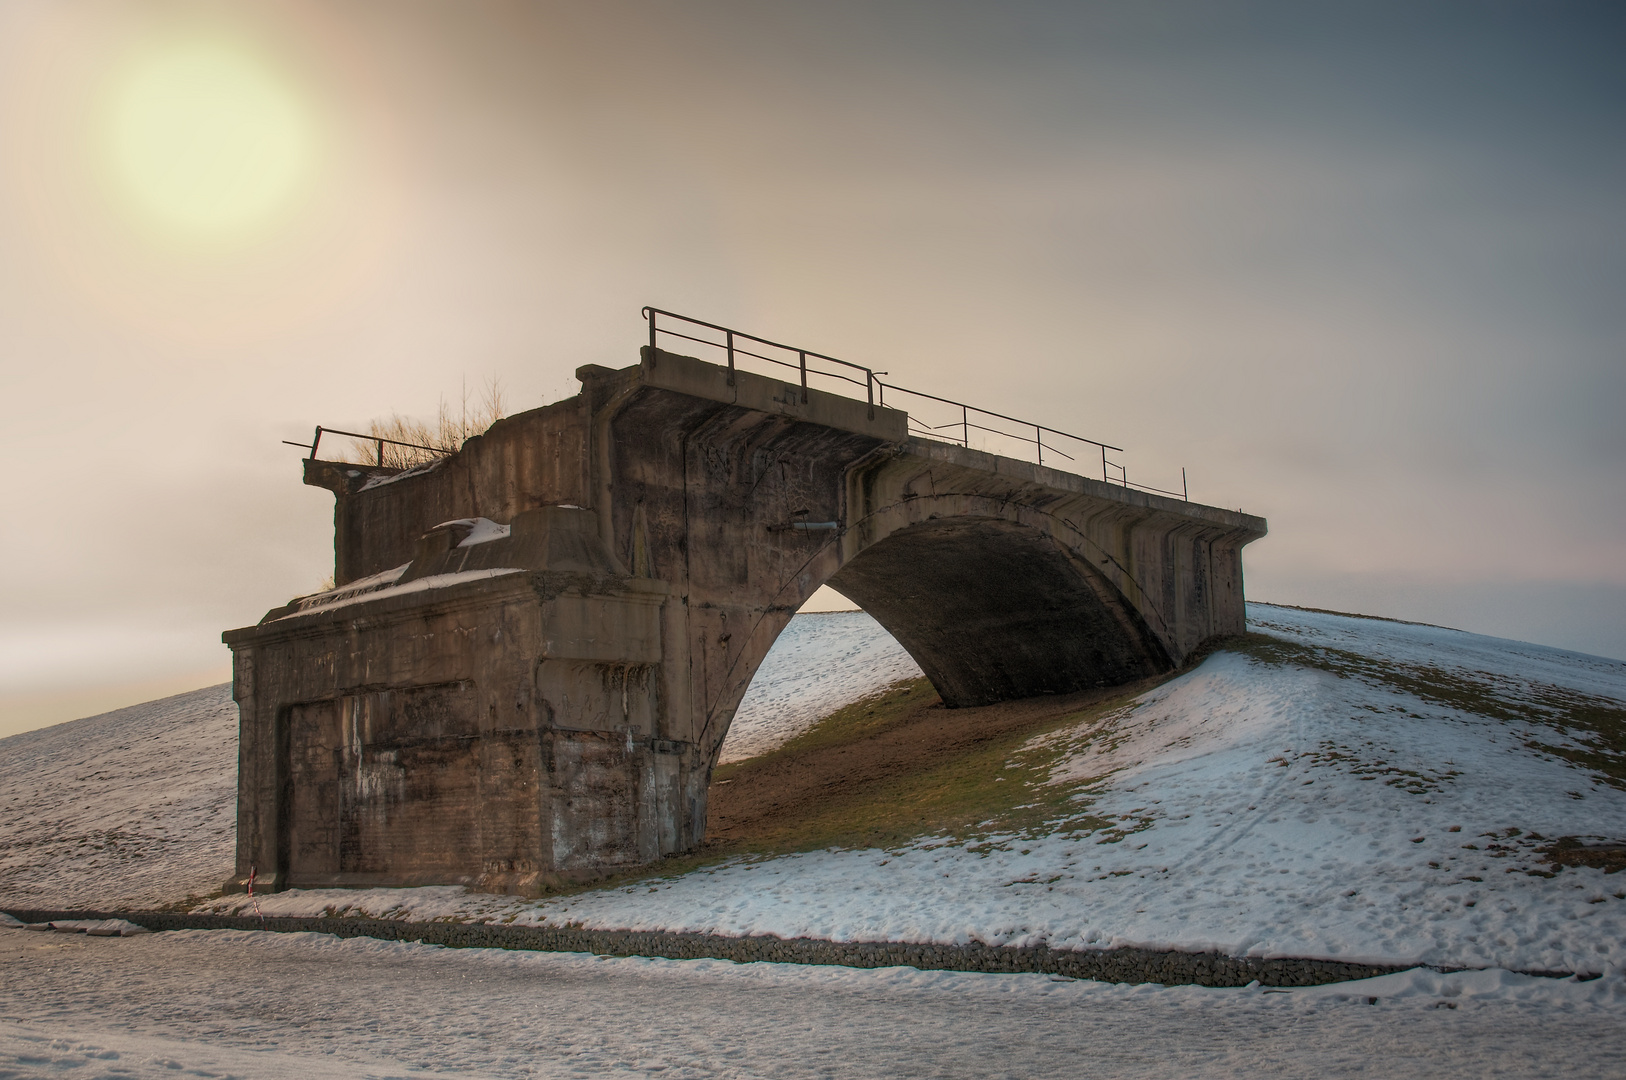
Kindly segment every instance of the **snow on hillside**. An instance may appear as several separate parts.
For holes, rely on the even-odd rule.
[[[443,889],[285,894],[265,900],[266,914],[316,912],[331,904],[404,918],[471,917],[619,928],[879,940],[1048,944],[1066,949],[1126,945],[1435,965],[1600,972],[1626,967],[1626,875],[1573,866],[1554,874],[1541,860],[1544,842],[1562,836],[1626,840],[1626,794],[1617,780],[1584,764],[1586,753],[1601,753],[1565,709],[1626,706],[1626,664],[1447,630],[1253,605],[1255,628],[1287,642],[1312,642],[1338,651],[1286,650],[1286,660],[1222,652],[1104,719],[1031,742],[1017,757],[1047,762],[1051,783],[1071,785],[1079,815],[1030,834],[925,841],[897,850],[838,850],[734,862],[676,878],[536,903]]]
[[[921,669],[903,649],[868,613],[858,611],[798,614],[778,638],[754,678],[736,714],[721,751],[720,764],[738,761],[768,752],[816,724],[818,720],[893,683],[920,677]]]
[[[215,892],[233,871],[236,808],[237,710],[227,683],[0,740],[0,902],[20,907],[151,908]]]
[[[1626,841],[1626,799],[1619,756],[1586,728],[1626,706],[1626,663],[1435,628],[1251,604],[1252,627],[1281,643],[1220,654],[1110,715],[1033,741],[1016,755],[1074,796],[1074,814],[1024,834],[931,839],[897,850],[828,851],[727,863],[685,876],[542,902],[469,893],[461,888],[290,892],[262,899],[266,914],[319,912],[330,906],[403,918],[495,918],[599,927],[819,936],[844,940],[1046,942],[1058,948],[1133,945],[1460,966],[1599,971],[1626,967],[1626,875],[1573,866],[1555,873],[1542,854],[1554,837]],[[0,902],[147,906],[214,889],[230,870],[235,712],[222,686],[0,741]],[[818,716],[917,670],[867,615],[798,616],[760,673],[729,737],[733,756],[776,745]],[[230,897],[210,909],[241,907]]]
[[[1552,687],[1620,702],[1626,691],[1626,662],[1511,640],[1478,635],[1444,627],[1254,603],[1248,605],[1249,629],[1306,645],[1352,651],[1373,660],[1419,668],[1440,668],[1527,700],[1538,699]]]

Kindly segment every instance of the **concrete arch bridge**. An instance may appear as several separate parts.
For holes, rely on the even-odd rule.
[[[704,837],[708,779],[736,709],[771,644],[808,596],[828,582],[872,614],[915,658],[950,707],[1126,682],[1174,667],[1205,639],[1244,629],[1241,547],[1266,532],[1264,520],[910,435],[904,412],[647,347],[636,367],[579,369],[579,396],[502,420],[449,456],[407,471],[307,458],[304,481],[335,493],[335,588],[269,612],[258,625],[228,632],[241,723],[237,885],[254,871],[265,888],[450,882],[515,892],[647,862],[694,847]]]

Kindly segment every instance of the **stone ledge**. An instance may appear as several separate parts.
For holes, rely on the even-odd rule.
[[[767,962],[874,968],[898,966],[979,973],[1035,973],[1102,982],[1241,987],[1256,981],[1270,987],[1302,987],[1369,978],[1420,966],[1365,964],[1310,958],[1259,959],[1218,954],[1124,948],[1097,950],[1057,950],[1044,946],[1023,947],[830,941],[810,938],[742,937],[677,932],[598,930],[477,923],[421,922],[351,918],[302,918],[204,915],[160,912],[103,912],[13,909],[6,910],[21,921],[34,923],[73,919],[124,919],[150,930],[221,929],[309,932],[397,941],[413,941],[456,948],[489,948],[679,959],[721,959],[740,963]],[[1527,971],[1520,974],[1557,978],[1572,977],[1568,971]],[[1470,969],[1434,968],[1446,972]]]

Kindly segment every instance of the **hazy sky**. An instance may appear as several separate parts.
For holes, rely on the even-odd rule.
[[[1123,445],[1132,477],[1173,486],[1186,466],[1194,499],[1266,515],[1272,534],[1247,549],[1249,597],[1426,621],[1626,658],[1626,10],[1617,3],[615,3],[0,3],[0,449],[7,459],[0,557],[0,735],[225,679],[230,660],[218,634],[315,587],[331,568],[331,494],[299,485],[299,452],[278,442],[396,412],[424,415],[497,374],[513,411],[574,393],[577,365],[635,363],[643,303],[683,311],[891,371],[894,380]]]

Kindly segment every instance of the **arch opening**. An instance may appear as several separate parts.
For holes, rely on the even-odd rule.
[[[1101,574],[1038,528],[994,517],[935,518],[907,526],[862,549],[831,575],[827,582],[878,621],[916,660],[948,707],[977,706],[1017,698],[1064,693],[1133,681],[1173,669],[1173,660],[1142,619]]]
[[[923,692],[912,669],[889,680],[865,678],[867,693],[831,693],[830,676],[842,667],[835,648],[808,648],[810,633],[776,636],[765,646],[770,652],[791,645],[785,656],[757,667],[755,676],[767,675],[781,706],[769,712],[756,703],[745,740],[725,756],[719,744],[707,793],[706,839],[723,844],[777,843],[789,835],[803,842],[879,843],[894,830],[936,829],[963,809],[911,786],[942,764],[976,753],[986,738],[1033,731],[1113,695],[1112,687],[1163,675],[1176,667],[1163,644],[1107,578],[1039,524],[972,514],[936,517],[900,526],[853,553],[822,582],[860,606],[859,614],[902,647],[938,693]],[[826,718],[833,726],[785,755],[766,755]],[[848,644],[858,637],[849,626],[840,632],[842,659],[856,659]],[[793,696],[823,698],[823,708],[797,710]],[[872,637],[861,664],[880,651]],[[834,612],[812,614],[812,619],[843,618]],[[899,801],[899,789],[920,794]],[[816,592],[816,574],[803,587]]]

